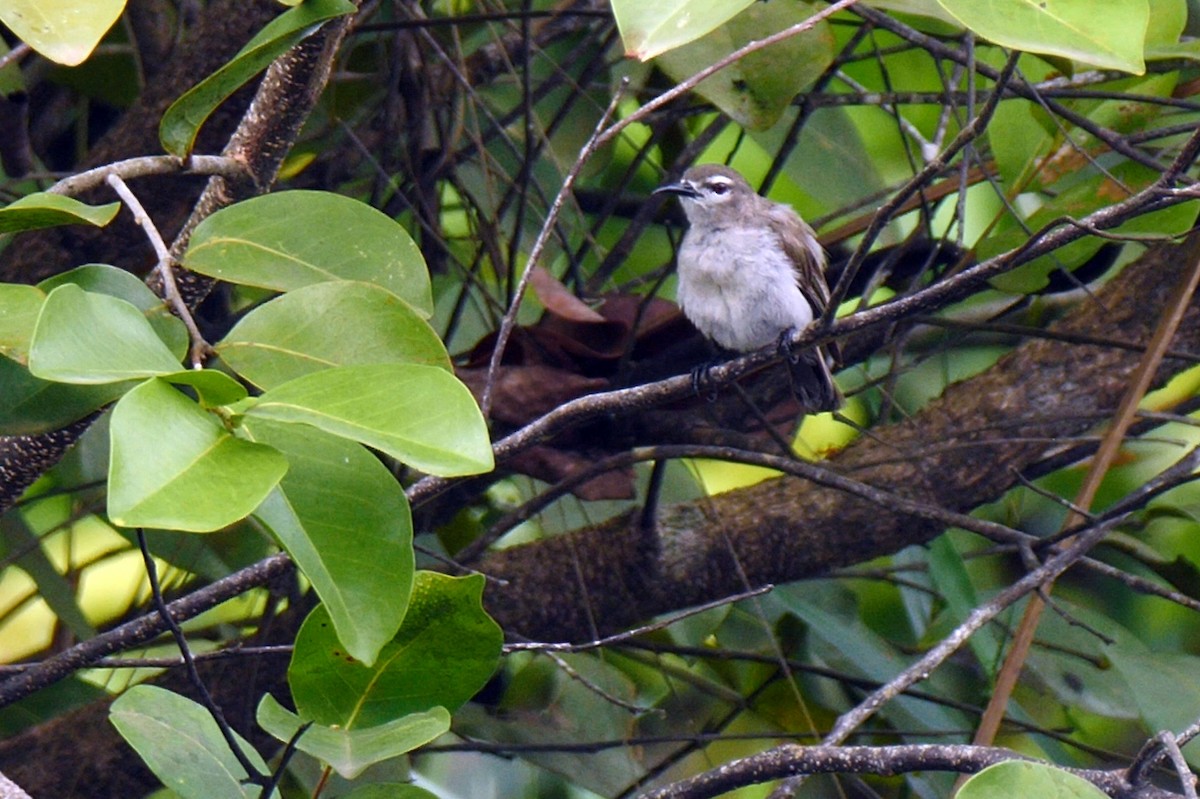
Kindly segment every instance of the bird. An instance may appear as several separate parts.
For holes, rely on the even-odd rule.
[[[808,413],[839,410],[844,400],[830,370],[829,345],[797,353],[789,347],[792,334],[808,326],[825,312],[831,297],[825,277],[826,256],[812,229],[791,206],[760,196],[740,173],[724,165],[706,164],[688,168],[678,181],[662,185],[653,192],[678,196],[689,223],[677,254],[678,287],[677,300],[684,314],[703,335],[728,352],[747,353],[776,343],[787,358],[793,393]]]

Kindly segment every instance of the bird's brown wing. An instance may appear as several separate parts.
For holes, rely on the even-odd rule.
[[[788,206],[767,201],[769,205],[766,216],[772,229],[782,244],[787,255],[795,266],[797,284],[802,294],[813,309],[814,317],[819,317],[827,310],[830,300],[830,293],[825,276],[826,259],[825,254],[812,229],[793,209]],[[829,342],[827,349],[836,361],[840,361],[840,352],[836,342]]]

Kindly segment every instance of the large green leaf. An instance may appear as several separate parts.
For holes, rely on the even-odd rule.
[[[246,418],[243,431],[248,438],[271,446],[285,454],[290,467],[280,484],[256,510],[253,516],[269,528],[312,584],[332,620],[338,638],[350,655],[366,665],[372,665],[381,647],[394,637],[405,615],[413,584],[414,566],[411,516],[403,490],[379,460],[358,444],[306,427]]]
[[[312,285],[291,291],[255,309],[239,322],[216,347],[218,354],[239,374],[261,388],[270,389],[302,375],[334,366],[394,362],[417,363],[451,369],[446,349],[430,325],[406,303],[389,292],[368,283],[341,281]]]
[[[482,608],[483,576],[456,578],[419,570],[406,617],[396,637],[385,646],[371,667],[350,660],[335,634],[328,611],[319,606],[307,617],[297,637],[288,677],[298,712],[305,720],[348,728],[371,727],[439,706],[455,711],[488,682],[498,662],[503,638],[501,630]]]
[[[262,788],[241,782],[248,776],[227,744],[209,710],[178,694],[151,685],[138,685],[128,690],[111,705],[109,718],[122,736],[138,753],[162,783],[183,799],[222,799],[229,797],[256,799],[262,794]],[[234,732],[238,745],[260,773],[269,773],[269,768],[250,744]]]
[[[398,756],[428,743],[450,729],[450,714],[443,708],[438,707],[425,712],[411,714],[374,727],[349,729],[314,724],[308,727],[297,742],[297,748],[326,763],[346,779],[353,779],[369,766]],[[263,729],[282,741],[289,741],[304,722],[295,714],[282,707],[271,695],[267,693],[258,706],[256,720]]]
[[[721,25],[752,4],[754,0],[729,0],[725,2],[698,2],[694,0],[661,0],[657,2],[646,2],[642,0],[612,0],[611,5],[627,55],[645,61],[667,51],[698,39]]]
[[[474,399],[462,382],[441,368],[410,364],[376,364],[330,368],[301,377],[268,391],[249,405],[246,416],[307,424],[345,438],[355,440],[382,451],[411,466],[431,474],[452,475],[483,473],[494,467],[485,421]]]
[[[1014,797],[1039,797],[1045,799],[1103,799],[1106,795],[1091,783],[1064,770],[1043,764],[1013,760],[993,765],[979,772],[966,781],[957,793],[958,799],[1010,799]]]
[[[159,130],[160,141],[169,153],[182,157],[191,151],[199,128],[214,110],[229,96],[289,49],[316,30],[321,22],[355,11],[355,6],[346,0],[308,0],[300,5],[285,12],[269,23],[226,64],[178,98],[164,113]]]
[[[19,363],[26,363],[29,344],[45,295],[40,289],[32,286],[13,284],[0,284],[0,355],[8,357]]]
[[[407,232],[394,220],[362,202],[331,193],[311,191],[287,191],[257,197],[220,210],[205,219],[193,233],[183,262],[187,268],[226,281],[286,292],[326,281],[351,280],[373,283],[395,294],[427,317],[432,311],[432,297],[427,269],[421,253]]]
[[[120,210],[120,203],[115,202],[99,206],[91,206],[69,197],[47,193],[34,193],[21,198],[0,209],[0,233],[8,233],[75,224],[86,224],[102,227],[110,223]]]
[[[828,24],[823,22],[812,30],[750,54],[703,81],[695,90],[739,123],[753,130],[764,130],[775,124],[797,95],[821,75],[834,58],[834,36]],[[656,62],[675,80],[683,80],[752,41],[763,38],[794,23],[799,15],[808,15],[818,10],[814,3],[756,3],[721,26],[699,39],[659,56]]]
[[[1086,0],[938,0],[939,4],[952,16],[977,34],[997,44],[1019,50],[1065,57],[1098,67],[1117,69],[1137,74],[1145,72],[1143,56],[1149,13],[1148,0],[1108,0],[1102,3]]]
[[[75,66],[87,59],[102,38],[124,10],[126,0],[90,0],[83,2],[76,0],[6,0],[0,4],[0,20],[19,38],[49,60],[69,66]]]
[[[64,284],[50,292],[42,306],[30,345],[29,368],[33,375],[42,379],[81,384],[103,384],[168,373],[179,370],[180,363],[158,336],[141,311],[125,300],[85,291],[74,284]]]
[[[285,457],[271,447],[234,438],[209,414],[164,381],[151,379],[126,394],[114,408],[110,425],[111,447],[109,474],[108,515],[114,524],[127,527],[157,527],[198,532],[214,531],[248,515],[270,492],[288,469]]]
[[[37,287],[42,291],[48,293],[61,285],[72,284],[88,292],[107,295],[127,301],[141,311],[159,337],[178,360],[182,360],[188,349],[189,337],[183,322],[170,310],[164,300],[149,289],[145,282],[127,271],[105,264],[86,264],[42,280]]]

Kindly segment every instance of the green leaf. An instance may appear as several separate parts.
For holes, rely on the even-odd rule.
[[[288,678],[299,713],[304,719],[347,728],[372,727],[441,705],[453,713],[485,684],[497,666],[503,639],[501,630],[482,608],[483,577],[479,575],[457,578],[419,570],[406,617],[396,637],[384,647],[371,668],[351,660],[339,643],[326,608],[318,606],[304,622],[296,640]]]
[[[934,586],[945,601],[956,625],[962,623],[978,604],[976,592],[962,557],[956,547],[953,536],[943,534],[929,544],[929,572]],[[1001,644],[996,631],[991,626],[983,628],[969,638],[969,643],[982,668],[992,677],[999,664]]]
[[[243,431],[249,439],[272,446],[286,455],[290,467],[280,484],[254,512],[254,517],[268,527],[311,583],[332,620],[339,641],[354,659],[370,666],[382,647],[395,636],[407,610],[414,577],[411,514],[402,488],[378,459],[358,444],[309,428],[246,418]]]
[[[294,378],[334,366],[396,362],[419,363],[451,370],[446,349],[430,325],[406,303],[390,293],[372,284],[347,281],[321,283],[294,290],[258,307],[241,320],[216,347],[218,354],[240,375],[261,388],[271,389]]]
[[[300,5],[285,12],[270,22],[227,63],[181,96],[166,110],[160,124],[159,136],[166,152],[183,157],[191,151],[198,131],[204,122],[222,102],[281,55],[317,29],[321,22],[355,11],[355,6],[346,0],[307,0]]]
[[[0,20],[19,38],[49,60],[69,66],[75,66],[87,59],[102,38],[124,10],[126,0],[89,0],[81,3],[76,0],[7,0],[0,4]]]
[[[837,587],[806,585],[803,590],[790,587],[779,588],[772,595],[807,625],[810,634],[822,649],[822,657],[831,667],[845,669],[850,673],[880,682],[885,682],[908,665],[909,657],[863,623],[854,608],[842,607],[845,603]],[[941,729],[963,723],[963,718],[949,709],[902,697],[889,705],[885,712],[899,724],[925,730]]]
[[[42,380],[31,375],[25,367],[7,358],[0,357],[0,435],[30,435],[57,430],[112,402],[136,384],[132,381],[97,385],[74,385]]]
[[[30,345],[29,369],[34,376],[53,381],[83,384],[102,384],[173,372],[179,370],[180,364],[155,332],[141,311],[126,301],[102,294],[90,293],[71,283],[51,290],[42,306]]]
[[[288,291],[327,281],[354,280],[375,284],[395,294],[426,317],[432,313],[432,297],[427,268],[419,249],[405,230],[391,218],[362,202],[328,192],[286,191],[253,198],[217,211],[202,222],[193,233],[183,263],[187,268],[221,280],[280,291]]]
[[[198,532],[217,530],[250,514],[287,472],[287,459],[270,447],[233,438],[212,416],[162,380],[151,379],[126,394],[115,406],[110,425],[111,447],[109,473],[108,516],[114,524],[127,527],[157,527]]]
[[[611,6],[627,55],[645,61],[667,51],[695,40],[712,31],[752,4],[754,0],[731,0],[719,3],[700,3],[693,0],[662,0],[653,3],[642,0],[612,0]]]
[[[1182,730],[1195,722],[1195,709],[1200,701],[1200,686],[1194,677],[1200,667],[1200,657],[1187,653],[1148,650],[1128,641],[1119,646],[1106,647],[1104,653],[1128,687],[1146,727],[1151,730]],[[1184,749],[1187,760],[1195,767],[1200,760],[1194,744]]]
[[[422,471],[444,476],[483,473],[494,467],[486,426],[473,397],[459,380],[440,368],[410,364],[377,364],[338,367],[312,373],[265,392],[246,412],[247,416],[311,425],[332,434],[364,443]]]
[[[120,202],[114,202],[99,206],[91,206],[69,197],[47,193],[32,193],[0,209],[0,234],[34,230],[65,225],[84,224],[102,227],[110,223],[119,212]]]
[[[428,743],[450,729],[450,713],[439,707],[426,712],[416,713],[370,728],[345,729],[313,724],[303,733],[297,743],[297,748],[326,763],[346,779],[353,779],[370,765],[391,759]],[[290,740],[303,723],[299,717],[282,707],[270,694],[265,694],[259,705],[255,716],[259,726],[282,741]]]
[[[1038,763],[1013,760],[992,765],[969,778],[957,793],[958,799],[1010,799],[1014,797],[1038,797],[1042,799],[1103,799],[1107,796],[1091,783],[1075,775],[1061,769]]]
[[[977,34],[1001,46],[1030,52],[1067,57],[1096,67],[1117,69],[1137,74],[1144,73],[1143,49],[1149,18],[1148,0],[1109,0],[1101,4],[1090,0],[1007,0],[1003,2],[980,2],[976,0],[938,0],[940,5],[952,16]]]
[[[111,705],[109,719],[125,740],[133,747],[163,784],[183,799],[214,799],[226,797],[257,799],[263,791],[260,787],[241,783],[248,776],[227,744],[209,711],[200,705],[182,696],[155,686],[139,685],[128,690]],[[269,773],[269,768],[250,744],[234,732],[238,745],[260,773]]]
[[[752,130],[765,130],[774,125],[795,97],[822,74],[834,57],[834,37],[829,24],[822,22],[812,30],[750,54],[700,83],[695,90],[740,124]],[[671,78],[681,81],[747,44],[776,32],[815,12],[818,7],[808,3],[772,3],[754,4],[720,27],[697,40],[659,56],[657,62]]]
[[[213,408],[238,402],[247,397],[248,393],[245,387],[229,376],[214,369],[204,369],[200,370],[183,370],[159,376],[164,380],[175,385],[187,385],[194,389],[202,406],[206,408]]]
[[[16,284],[0,284],[0,354],[23,364],[27,361],[29,345],[38,315],[46,295],[36,287]]]
[[[164,300],[150,290],[143,281],[127,271],[105,264],[86,264],[56,275],[39,283],[38,288],[47,293],[61,285],[72,284],[92,293],[102,294],[125,300],[141,310],[161,340],[165,343],[177,360],[181,360],[188,351],[189,337],[183,322],[169,310]]]

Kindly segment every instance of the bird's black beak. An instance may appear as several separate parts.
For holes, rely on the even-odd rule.
[[[654,190],[651,194],[674,194],[683,197],[688,197],[693,198],[699,196],[699,192],[689,183],[685,182],[677,182],[665,184]]]

